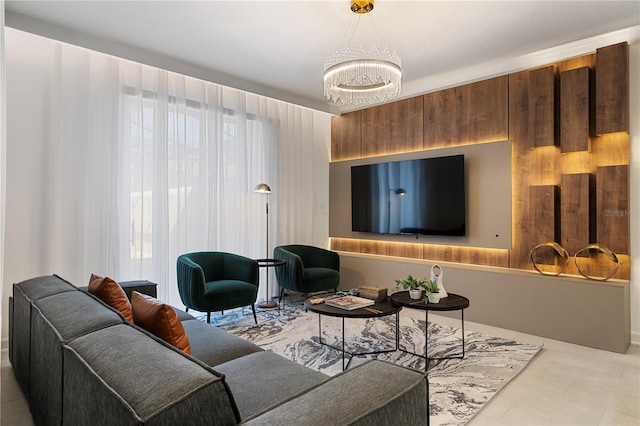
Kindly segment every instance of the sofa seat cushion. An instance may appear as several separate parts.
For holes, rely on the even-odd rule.
[[[245,356],[214,367],[217,372],[224,374],[237,403],[242,419],[250,417],[279,404],[315,386],[327,381],[330,377],[268,351],[264,351]],[[298,417],[299,421],[305,417]]]
[[[190,344],[178,315],[169,305],[165,304],[153,297],[133,291],[132,293],[131,302],[133,314],[134,324],[150,332],[161,339],[188,354],[191,354]]]
[[[413,370],[379,360],[370,360],[333,377],[329,380],[294,399],[287,400],[262,415],[248,419],[243,418],[243,425],[262,426],[266,425],[293,426],[303,423],[307,426],[348,425],[364,426],[369,425],[429,425],[428,394],[428,384],[425,376]]]
[[[113,280],[107,277],[102,277],[92,274],[89,283],[89,292],[97,297],[105,303],[120,312],[128,322],[133,323],[133,319],[131,305],[127,296],[123,289]]]
[[[190,314],[180,309],[173,307],[172,307],[175,312],[180,320],[180,321],[195,320],[195,317],[194,317]]]
[[[198,320],[188,320],[182,322],[184,328],[191,346],[192,356],[210,366],[215,366],[240,357],[256,352],[263,351],[260,347],[250,342],[232,334]]]

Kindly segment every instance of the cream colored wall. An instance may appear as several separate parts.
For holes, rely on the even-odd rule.
[[[443,284],[447,292],[461,294],[470,299],[470,307],[464,312],[466,320],[591,347],[622,353],[626,352],[630,341],[629,318],[629,282],[616,280],[605,282],[588,281],[580,277],[553,277],[541,275],[534,271],[516,271],[511,269],[438,262],[443,271]],[[340,288],[345,290],[366,284],[395,289],[394,280],[411,275],[421,277],[428,275],[433,262],[410,259],[401,260],[390,257],[341,252],[341,279]],[[460,318],[460,312],[453,312],[450,316]]]
[[[330,183],[331,205],[329,220],[329,232],[332,237],[370,239],[381,241],[391,241],[415,243],[511,249],[511,208],[512,204],[511,189],[511,141],[501,141],[490,143],[478,144],[387,156],[336,162],[330,164]],[[466,205],[467,214],[466,223],[466,235],[462,237],[445,237],[418,235],[392,235],[352,232],[351,227],[351,167],[366,164],[455,155],[465,155]]]

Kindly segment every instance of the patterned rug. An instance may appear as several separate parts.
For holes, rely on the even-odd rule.
[[[429,365],[428,376],[430,389],[429,404],[431,425],[464,425],[505,385],[519,373],[539,351],[541,347],[490,336],[482,333],[465,331],[465,359],[432,360]],[[281,311],[259,311],[257,327],[249,309],[226,311],[223,317],[219,314],[212,315],[211,323],[271,351],[331,376],[342,372],[342,353],[320,343],[318,336],[319,328],[318,314],[303,311],[301,303],[288,303],[287,308]],[[395,315],[378,319],[346,319],[345,324],[345,341],[348,352],[363,352],[385,349],[395,349]],[[428,328],[429,356],[435,358],[461,355],[461,329],[430,322]],[[400,312],[400,349],[424,355],[425,335],[425,322]],[[424,372],[425,358],[399,351],[389,353],[353,357],[349,365],[349,369],[373,357],[418,370]],[[342,319],[322,316],[322,337],[324,342],[340,348],[342,340]],[[206,322],[206,315],[200,315],[198,319]],[[347,354],[346,363],[352,357]]]

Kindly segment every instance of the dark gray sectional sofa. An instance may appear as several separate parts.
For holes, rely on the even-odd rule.
[[[242,425],[416,425],[428,423],[426,378],[423,374],[381,361],[369,361],[334,377],[329,377],[272,353],[238,337],[197,320],[185,312],[178,311],[189,340],[193,355],[189,356],[126,321],[122,315],[91,295],[56,275],[33,278],[14,285],[9,310],[9,356],[17,379],[28,400],[34,422],[39,425]]]

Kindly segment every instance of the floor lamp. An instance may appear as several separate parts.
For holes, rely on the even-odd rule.
[[[266,205],[266,255],[265,259],[269,259],[269,195],[271,192],[269,185],[265,183],[260,183],[254,188],[254,192],[264,194],[267,196]],[[258,308],[268,309],[272,309],[278,306],[274,301],[270,301],[269,288],[269,271],[266,267],[266,293],[265,302],[258,304]]]

